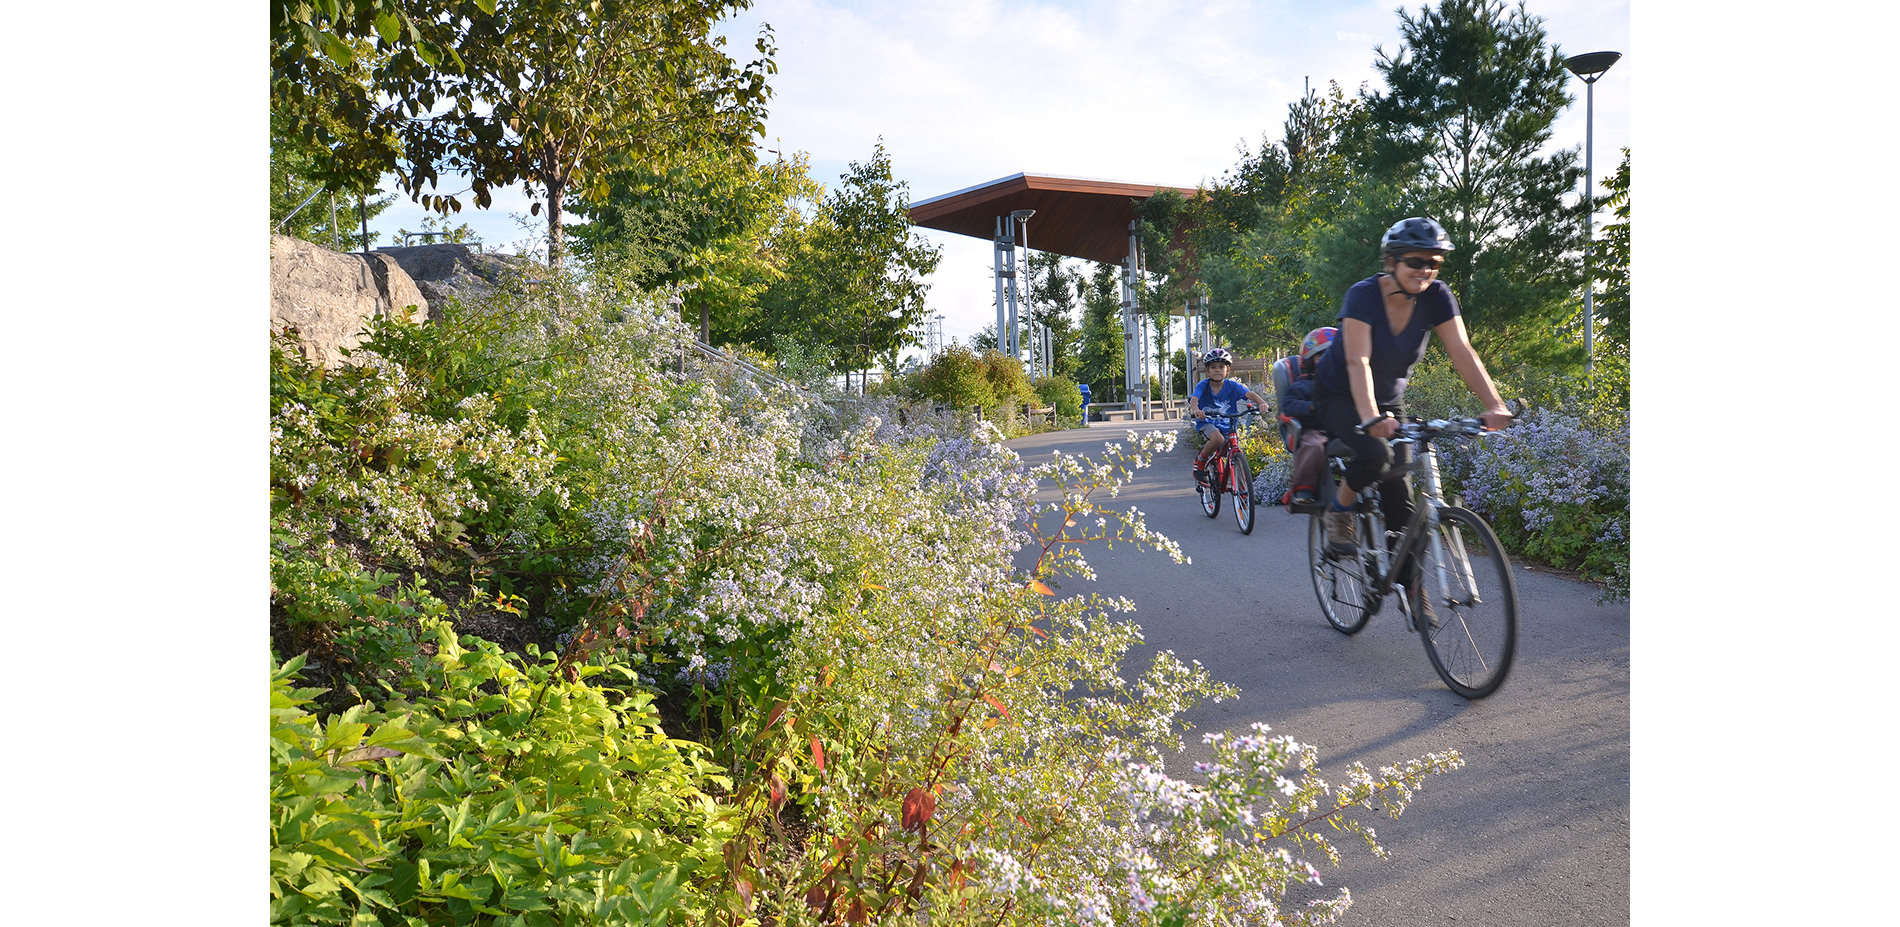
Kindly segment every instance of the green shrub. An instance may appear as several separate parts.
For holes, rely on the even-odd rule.
[[[1050,407],[1054,409],[1055,424],[1056,428],[1073,428],[1081,419],[1081,392],[1073,381],[1057,375],[1038,379],[1033,383],[1041,407]]]
[[[984,380],[987,382],[1000,418],[1003,412],[1015,412],[1019,406],[1034,402],[1037,394],[1028,377],[1020,360],[989,352],[981,357]]]
[[[994,409],[998,401],[987,379],[984,360],[968,348],[960,345],[952,345],[936,356],[913,377],[918,395],[954,408],[968,410],[977,408]]]
[[[697,873],[716,866],[727,831],[708,788],[724,791],[731,785],[705,762],[703,747],[664,735],[648,693],[626,687],[632,671],[615,661],[578,666],[547,655],[514,656],[476,638],[457,639],[445,623],[431,622],[435,638],[426,694],[380,706],[361,704],[325,720],[305,712],[317,691],[292,687],[303,658],[290,660],[271,675],[271,924],[667,924],[692,922],[707,912],[706,897],[686,890]]]

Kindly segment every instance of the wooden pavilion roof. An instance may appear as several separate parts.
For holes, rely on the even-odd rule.
[[[996,218],[1018,209],[1033,209],[1036,213],[1028,222],[1027,241],[1031,249],[1116,265],[1128,254],[1128,225],[1135,217],[1133,201],[1145,199],[1162,190],[1173,190],[1189,198],[1199,193],[1198,189],[1021,173],[911,204],[908,214],[913,225],[990,240],[996,235]]]

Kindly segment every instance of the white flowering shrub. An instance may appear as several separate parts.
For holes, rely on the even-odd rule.
[[[363,541],[372,556],[391,565],[416,566],[422,562],[421,548],[459,540],[464,524],[506,498],[510,507],[498,515],[510,519],[530,512],[546,497],[559,505],[566,493],[552,478],[555,460],[535,415],[514,429],[495,420],[496,401],[480,394],[459,398],[448,414],[432,414],[422,389],[399,367],[371,354],[362,366],[328,374],[305,363],[294,347],[273,341],[274,369],[282,379],[299,378],[296,386],[274,391],[270,429],[273,526],[280,550],[298,550],[318,556],[337,551],[344,540]]]
[[[329,595],[332,622],[422,627],[429,638],[376,651],[418,666],[382,674],[397,701],[437,690],[447,644],[437,620],[465,621],[473,608],[504,608],[554,646],[545,658],[524,647],[548,686],[595,684],[609,705],[653,699],[675,747],[711,764],[691,825],[722,835],[716,862],[699,846],[676,858],[682,900],[663,920],[781,923],[1326,923],[1350,902],[1347,894],[1283,912],[1286,887],[1318,878],[1306,856],[1335,853],[1316,828],[1335,825],[1373,839],[1350,812],[1401,809],[1423,776],[1456,767],[1456,755],[1427,757],[1372,774],[1355,767],[1337,790],[1320,780],[1311,750],[1259,731],[1211,741],[1216,757],[1193,784],[1162,773],[1183,747],[1185,710],[1236,692],[1165,650],[1137,672],[1124,659],[1141,637],[1132,602],[1061,591],[1065,580],[1092,580],[1091,545],[1131,544],[1185,562],[1180,548],[1115,499],[1131,472],[1172,447],[1172,433],[1132,434],[1097,458],[1063,456],[1029,469],[993,426],[884,398],[827,405],[699,368],[677,350],[683,334],[659,304],[602,276],[505,294],[480,307],[453,307],[439,326],[393,326],[368,339],[359,371],[325,376],[280,359],[273,411],[273,532],[287,568],[274,575],[274,605],[294,613]],[[479,698],[446,733],[486,769],[550,749],[498,728]],[[508,704],[536,718],[534,691]]]

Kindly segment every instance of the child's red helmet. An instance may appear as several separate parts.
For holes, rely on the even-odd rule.
[[[1306,335],[1302,344],[1300,355],[1308,365],[1314,363],[1321,354],[1328,349],[1338,334],[1338,329],[1333,327],[1321,327],[1313,330]]]

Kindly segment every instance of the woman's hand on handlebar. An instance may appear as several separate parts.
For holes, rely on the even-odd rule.
[[[1382,440],[1389,440],[1397,434],[1399,429],[1399,423],[1398,419],[1388,416],[1364,428],[1364,433],[1372,437]]]
[[[1484,413],[1482,418],[1486,430],[1499,431],[1503,430],[1511,424],[1516,416],[1528,410],[1528,400],[1520,398],[1513,401],[1506,402],[1499,407]]]

